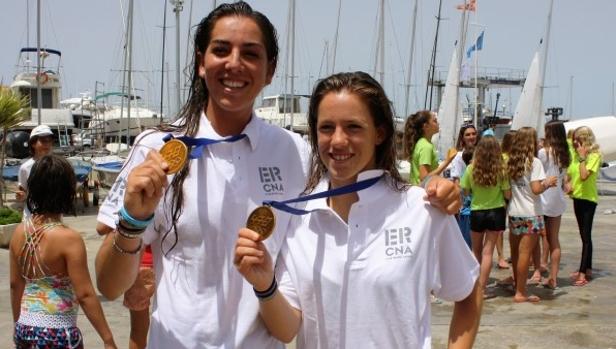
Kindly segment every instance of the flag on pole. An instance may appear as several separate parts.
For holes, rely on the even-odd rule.
[[[484,32],[483,30],[476,40],[475,44],[468,48],[466,54],[467,55],[467,59],[470,59],[473,52],[477,50],[481,50],[483,48],[483,44]]]
[[[464,4],[457,5],[456,8],[459,10],[472,11],[476,11],[476,1],[478,0],[469,0],[469,1],[464,3]]]

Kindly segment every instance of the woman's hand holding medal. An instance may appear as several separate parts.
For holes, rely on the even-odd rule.
[[[168,184],[167,179],[167,174],[169,169],[169,165],[157,151],[150,151],[147,156],[144,162],[134,168],[130,173],[127,180],[126,190],[124,198],[124,207],[131,216],[137,219],[146,219],[152,216]]]
[[[252,284],[255,290],[265,290],[271,285],[274,274],[272,259],[263,242],[260,234],[247,228],[240,229],[238,238],[235,249],[234,264],[238,270],[248,282]]]

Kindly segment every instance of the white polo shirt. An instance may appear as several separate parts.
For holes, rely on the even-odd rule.
[[[543,215],[541,196],[533,194],[530,183],[534,181],[543,181],[546,177],[543,166],[540,160],[536,156],[533,160],[531,170],[517,180],[510,180],[512,196],[508,206],[508,215],[515,217],[530,217]]]
[[[183,212],[177,223],[178,232],[177,245],[173,231],[163,238],[169,226],[164,214],[171,216],[171,206],[164,207],[163,199],[155,214],[155,223],[145,231],[144,242],[152,245],[157,289],[154,302],[148,344],[150,348],[283,348],[282,344],[268,333],[258,314],[259,305],[251,286],[233,266],[234,249],[239,229],[244,226],[249,213],[264,200],[282,200],[297,197],[305,186],[309,151],[307,144],[300,136],[267,124],[253,115],[251,120],[243,132],[247,137],[234,143],[222,143],[206,146],[201,158],[190,161],[190,172],[184,183],[184,201]],[[111,226],[115,224],[115,213],[123,202],[125,178],[130,169],[142,162],[149,149],[159,149],[163,144],[162,133],[149,134],[146,130],[139,145],[133,147],[132,157],[101,208],[98,220]],[[290,216],[286,214],[277,214],[276,230],[265,243],[274,260],[284,240]],[[197,137],[221,139],[203,114]]]
[[[301,310],[303,317],[296,348],[431,348],[431,323],[430,292],[443,299],[457,301],[466,298],[472,290],[479,273],[479,266],[463,239],[455,219],[430,206],[424,199],[425,191],[415,186],[404,192],[393,191],[386,177],[368,189],[358,192],[359,200],[351,208],[347,224],[327,206],[326,199],[310,201],[305,207],[317,210],[306,216],[294,216],[277,265],[279,289],[293,306]],[[361,173],[359,179],[373,177],[383,172],[374,170]],[[316,191],[327,189],[327,181],[322,181]]]
[[[27,190],[27,182],[32,168],[35,162],[34,158],[30,158],[28,159],[22,163],[19,169],[18,176],[18,184],[23,188]]]

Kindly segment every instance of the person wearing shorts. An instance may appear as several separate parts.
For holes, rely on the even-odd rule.
[[[475,150],[475,154],[472,164],[467,167],[460,183],[465,195],[470,195],[472,192],[470,223],[472,246],[473,253],[480,264],[479,286],[484,290],[484,298],[491,298],[495,295],[486,288],[492,266],[493,254],[498,237],[505,229],[506,215],[505,198],[511,198],[511,193],[509,181],[505,175],[503,162],[499,144],[493,134],[489,134],[480,140]]]
[[[537,152],[537,135],[535,129],[528,127],[523,127],[515,134],[512,147],[508,161],[507,168],[511,183],[512,197],[508,207],[510,240],[515,288],[514,302],[536,302],[540,301],[539,297],[527,294],[526,287],[531,254],[537,243],[540,234],[546,234],[540,195],[547,189],[557,184],[557,178],[553,176],[546,177],[542,163],[536,156]]]

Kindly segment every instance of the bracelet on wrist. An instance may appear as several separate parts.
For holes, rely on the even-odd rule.
[[[432,175],[427,175],[420,183],[420,187],[424,189],[426,189],[427,186],[430,181],[433,177]]]
[[[143,246],[143,240],[142,242],[141,238],[138,246],[135,250],[129,251],[131,250],[125,250],[118,245],[117,242],[117,235],[113,240],[113,249],[122,254],[133,255],[134,255],[138,254],[141,250]]]
[[[140,220],[133,217],[129,214],[124,206],[122,206],[118,213],[119,218],[120,222],[123,222],[124,227],[132,229],[145,229],[153,220],[154,214],[145,220]]]
[[[272,298],[276,292],[278,287],[276,279],[276,277],[274,276],[271,284],[267,289],[263,291],[260,291],[256,290],[253,286],[253,290],[256,296],[260,301],[264,301]]]
[[[144,231],[144,229],[134,230],[125,228],[120,224],[119,223],[116,229],[116,230],[119,235],[127,239],[133,239],[140,238],[142,234]]]

